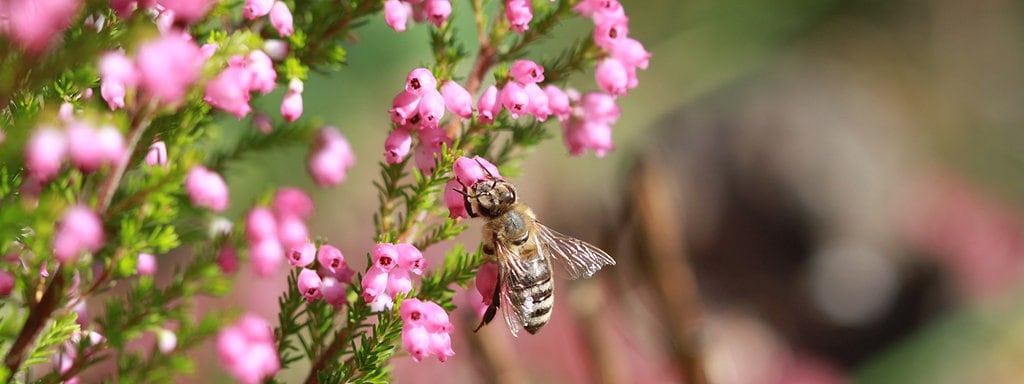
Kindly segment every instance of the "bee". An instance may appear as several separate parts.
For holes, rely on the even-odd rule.
[[[517,199],[515,187],[509,182],[496,178],[488,171],[487,178],[459,191],[464,197],[464,202],[469,216],[484,218],[482,251],[489,259],[497,261],[499,272],[492,300],[476,330],[493,320],[500,305],[506,323],[513,336],[517,336],[520,327],[535,335],[550,319],[553,305],[553,265],[558,266],[568,279],[588,278],[606,265],[614,265],[615,261],[604,251],[579,239],[559,233],[538,222],[532,210]]]

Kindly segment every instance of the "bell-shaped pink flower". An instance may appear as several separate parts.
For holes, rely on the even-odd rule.
[[[348,169],[355,164],[355,157],[347,140],[333,127],[324,127],[318,133],[317,138],[307,163],[308,170],[316,183],[321,186],[331,186],[339,184],[345,180]]]
[[[500,112],[501,104],[498,100],[498,90],[494,84],[485,89],[478,100],[477,106],[478,120],[484,124],[491,124]]]
[[[410,121],[417,113],[420,100],[420,95],[414,92],[406,91],[401,91],[393,100],[392,107],[389,111],[392,117],[391,121],[395,123],[404,125],[410,122]]]
[[[389,296],[393,297],[410,292],[412,289],[412,283],[409,271],[403,268],[393,268],[388,274],[388,278],[387,287],[385,291]]]
[[[613,57],[619,60],[628,67],[637,67],[643,69],[647,68],[651,55],[639,41],[627,37],[613,46],[611,52]]]
[[[320,277],[315,270],[303,268],[298,275],[297,284],[299,292],[310,302],[317,300],[323,297],[323,283]]]
[[[444,82],[441,87],[441,93],[443,97],[446,108],[453,113],[463,118],[470,118],[472,114],[472,95],[457,82],[448,80]]]
[[[403,321],[403,326],[413,326],[426,327],[426,317],[424,314],[426,302],[420,300],[415,298],[409,298],[402,301],[399,310],[399,314]]]
[[[215,212],[222,212],[228,207],[228,187],[220,175],[201,166],[195,166],[188,174],[185,181],[185,189],[193,204],[197,206],[209,208]]]
[[[165,142],[161,140],[162,141],[157,141],[150,145],[145,159],[146,164],[152,166],[166,166],[168,160],[167,149]]]
[[[104,239],[104,233],[99,215],[87,207],[81,205],[77,205],[67,209],[57,225],[53,242],[54,255],[58,262],[64,263],[73,261],[83,252],[95,252],[102,247]]]
[[[600,61],[596,68],[595,75],[598,85],[607,92],[613,95],[620,96],[626,94],[628,83],[628,75],[625,66],[618,60],[614,58],[607,58]]]
[[[594,36],[593,34],[594,41],[598,46],[606,50],[612,50],[615,45],[627,38],[629,30],[628,27],[628,18],[623,15],[623,17],[617,18],[608,18],[595,25]]]
[[[257,276],[266,277],[273,275],[276,270],[284,259],[284,249],[276,237],[270,237],[249,244],[249,259],[252,270]]]
[[[275,1],[276,0],[246,0],[243,10],[243,17],[251,20],[268,15]]]
[[[398,254],[398,258],[397,262],[399,267],[403,268],[417,275],[421,275],[426,266],[426,262],[420,250],[411,244],[405,243],[400,243],[395,245],[395,248]]]
[[[568,119],[571,113],[571,104],[568,95],[559,88],[553,85],[548,85],[543,88],[548,98],[548,106],[551,113],[557,117],[559,121],[564,121]]]
[[[204,60],[197,45],[183,34],[175,33],[169,33],[141,45],[138,50],[136,60],[136,66],[138,70],[141,88],[147,91],[149,95],[158,99],[165,104],[175,105],[183,99],[188,89],[199,77],[199,72]]]
[[[384,15],[386,24],[394,30],[401,33],[407,29],[407,22],[412,13],[412,9],[409,4],[398,0],[386,0],[384,3]]]
[[[23,50],[33,55],[37,55],[47,50],[50,46],[52,41],[66,28],[71,24],[73,18],[84,3],[80,0],[7,0],[0,6],[5,17],[5,25],[2,30]]]
[[[364,274],[361,282],[362,292],[362,297],[365,302],[370,303],[374,302],[379,295],[383,294],[387,287],[388,283],[388,277],[389,273],[375,266],[373,266],[367,270],[366,274]]]
[[[440,332],[449,332],[453,330],[453,326],[451,323],[448,315],[442,307],[436,303],[429,301],[425,301],[420,309],[423,317],[422,325],[431,333]]]
[[[287,260],[291,266],[300,267],[305,267],[312,263],[315,257],[317,250],[315,245],[310,243],[305,243],[305,244],[295,247],[290,248],[287,253]]]
[[[63,133],[52,127],[44,126],[38,128],[33,132],[26,145],[25,153],[26,157],[26,167],[30,175],[36,180],[42,182],[47,181],[57,175],[67,155],[68,149],[68,140]]]
[[[536,83],[531,83],[524,86],[524,90],[529,98],[528,109],[528,113],[533,114],[538,121],[545,121],[551,112],[547,95]]]
[[[584,120],[609,124],[615,123],[622,112],[615,102],[615,97],[611,95],[599,92],[588,92],[581,97],[580,104],[582,108]]]
[[[258,91],[264,95],[272,91],[277,86],[276,82],[277,74],[274,68],[272,60],[268,54],[261,50],[252,50],[246,57],[245,64],[247,69],[251,72],[252,78],[250,86],[251,90]]]
[[[385,150],[384,155],[386,163],[391,164],[401,163],[408,154],[411,148],[412,140],[411,134],[408,130],[401,127],[393,129],[384,143]]]
[[[463,191],[463,187],[459,185],[457,181],[453,179],[446,184],[443,197],[446,205],[449,211],[449,217],[454,219],[461,218],[468,218],[468,213],[465,204],[465,196],[459,191]]]
[[[523,88],[522,85],[514,81],[509,81],[501,91],[500,94],[501,104],[509,111],[512,118],[518,118],[521,114],[525,114],[529,106],[529,97]]]
[[[312,215],[314,208],[314,204],[312,198],[305,192],[299,188],[291,187],[282,187],[275,193],[272,204],[273,210],[278,216],[296,216],[302,218],[307,218]]]
[[[247,214],[245,222],[245,232],[247,239],[251,242],[255,242],[270,238],[277,239],[277,222],[271,210],[265,207],[255,207]]]
[[[516,60],[510,68],[510,74],[515,81],[525,85],[533,83],[538,83],[544,80],[544,68],[538,64],[530,60]]]
[[[414,361],[418,362],[429,356],[431,352],[430,343],[430,333],[423,327],[412,326],[410,327],[403,327],[402,334],[402,339],[403,347],[410,355]]]
[[[424,9],[431,23],[440,28],[443,23],[448,19],[452,11],[452,7],[449,0],[425,0],[424,5]]]
[[[571,120],[565,129],[564,139],[570,153],[575,156],[582,155],[588,149],[593,150],[598,157],[602,157],[609,151],[613,150],[614,146],[612,142],[611,127],[606,123],[591,121],[587,121]]]
[[[486,262],[478,270],[475,279],[475,287],[480,294],[484,303],[488,305],[492,304],[494,293],[498,279],[499,270],[497,264],[492,262]]]
[[[157,269],[157,262],[155,256],[151,254],[147,253],[139,253],[137,259],[136,271],[140,275],[147,276],[151,276],[155,274]]]
[[[371,253],[372,254],[373,266],[380,269],[385,272],[390,272],[398,263],[399,254],[397,249],[394,244],[384,243],[380,243],[375,245]]]
[[[107,102],[108,106],[111,110],[116,110],[124,107],[126,103],[125,99],[126,95],[126,90],[124,84],[112,81],[104,80],[101,83],[101,97]]]
[[[293,17],[291,12],[287,6],[283,1],[275,1],[270,12],[270,21],[272,25],[278,32],[280,36],[285,37],[292,35],[294,33],[293,22]]]
[[[529,24],[533,17],[532,0],[507,0],[506,4],[505,13],[507,19],[510,25],[510,30],[514,31],[521,34],[522,33],[529,29]]]
[[[466,187],[470,187],[479,181],[486,180],[493,178],[502,179],[496,166],[481,156],[476,156],[472,158],[462,157],[457,158],[453,165],[453,173],[457,182]]]
[[[328,244],[324,244],[320,248],[317,258],[319,265],[326,270],[332,276],[344,283],[351,283],[351,278],[354,273],[347,264],[341,251],[337,248]]]
[[[281,113],[287,122],[293,122],[299,118],[303,111],[303,103],[302,94],[303,86],[300,80],[293,78],[290,83],[288,92],[285,95],[281,105]]]
[[[429,91],[436,90],[437,85],[437,81],[432,72],[425,68],[415,68],[407,75],[405,89],[406,92],[410,92],[420,96]]]
[[[241,119],[250,113],[252,109],[249,104],[250,98],[250,88],[252,81],[252,73],[246,68],[239,66],[230,66],[206,84],[203,100],[212,106],[232,114]]]
[[[346,288],[339,280],[333,277],[324,277],[322,280],[322,296],[325,301],[336,309],[340,309],[343,305],[347,303]]]
[[[429,346],[431,353],[435,355],[440,362],[445,362],[449,358],[455,355],[455,353],[451,345],[451,338],[449,333],[445,332],[434,332],[430,334],[430,346]]]
[[[421,97],[418,107],[418,112],[421,118],[421,124],[426,128],[432,128],[437,127],[445,112],[445,101],[441,93],[433,89],[431,89],[424,92]]]
[[[436,167],[436,159],[441,153],[444,144],[451,145],[453,141],[445,135],[445,131],[437,126],[432,128],[426,128],[418,132],[420,143],[414,152],[414,160],[418,169],[425,174],[431,173]]]
[[[278,233],[277,237],[281,243],[284,249],[288,249],[300,246],[306,243],[308,239],[308,229],[306,225],[300,218],[293,216],[284,216],[278,218],[278,226],[277,224]]]

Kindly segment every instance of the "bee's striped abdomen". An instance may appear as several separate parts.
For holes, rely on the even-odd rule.
[[[514,274],[509,274],[510,280],[506,282],[509,299],[523,326],[530,334],[534,334],[550,319],[553,302],[553,284],[551,276],[551,269],[549,261],[537,255],[531,259],[522,263],[527,269],[516,279]]]

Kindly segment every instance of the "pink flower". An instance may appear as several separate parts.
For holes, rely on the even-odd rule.
[[[115,110],[125,107],[125,103],[126,90],[124,84],[105,80],[101,82],[101,97],[107,102],[110,109]]]
[[[453,141],[447,137],[444,130],[438,127],[422,129],[419,133],[419,138],[420,144],[416,149],[414,155],[414,159],[419,170],[424,173],[431,173],[435,169],[436,163],[436,156],[440,155],[442,148],[444,144],[451,145]]]
[[[582,96],[580,103],[582,110],[582,114],[581,118],[585,120],[611,124],[616,122],[621,113],[620,108],[616,105],[614,96],[608,94],[597,92],[588,92]]]
[[[215,212],[222,212],[228,207],[228,187],[220,175],[201,166],[196,166],[191,169],[186,178],[185,183],[185,189],[193,204],[197,206],[209,208]]]
[[[424,7],[425,10],[431,23],[440,28],[443,23],[447,20],[452,11],[452,7],[449,0],[425,0]]]
[[[210,9],[212,4],[210,0],[156,0],[157,4],[161,5],[168,10],[174,12],[174,20],[181,21],[188,23],[195,23],[201,20]]]
[[[403,268],[393,268],[388,274],[387,286],[385,291],[389,297],[396,297],[401,294],[409,293],[412,289],[412,282],[409,273],[409,271]]]
[[[146,164],[153,166],[166,166],[168,158],[167,157],[167,150],[165,142],[161,141],[155,141],[149,148],[145,160]]]
[[[522,114],[526,113],[529,103],[529,97],[523,88],[522,85],[514,81],[509,81],[501,91],[500,94],[501,104],[509,111],[512,118],[517,118]]]
[[[453,329],[446,312],[440,306],[433,302],[424,302],[414,298],[403,300],[399,309],[399,313],[403,321],[402,337],[403,341],[403,346],[417,362],[432,354],[437,356],[439,360],[443,362],[454,355],[449,334]]]
[[[48,49],[53,39],[70,24],[82,5],[82,0],[8,0],[0,11],[5,14],[7,25],[5,31],[20,48],[33,55],[37,55]]]
[[[567,94],[559,88],[553,85],[548,85],[543,88],[548,97],[548,104],[550,112],[556,116],[559,121],[564,121],[569,118],[571,111],[571,106],[569,98]]]
[[[310,243],[305,243],[305,244],[295,247],[290,248],[287,254],[288,261],[290,265],[298,267],[305,267],[312,263],[315,257],[317,250],[315,245]]]
[[[317,138],[307,163],[308,169],[315,182],[321,186],[332,186],[345,181],[347,170],[355,164],[355,157],[346,139],[334,127],[324,127],[318,133]]]
[[[411,244],[403,243],[395,244],[395,248],[398,254],[397,265],[417,275],[421,275],[426,266],[426,262],[420,250]]]
[[[222,273],[229,274],[233,273],[237,270],[238,258],[237,253],[234,248],[228,245],[223,245],[218,254],[216,261]]]
[[[272,91],[277,86],[276,82],[277,74],[274,68],[271,58],[264,51],[258,50],[253,50],[247,56],[245,62],[246,67],[251,73],[252,78],[250,86],[250,90],[258,91],[264,95]]]
[[[388,284],[388,277],[389,273],[376,266],[373,266],[364,274],[361,282],[362,292],[362,296],[365,302],[370,303],[374,302],[386,289]]]
[[[347,303],[346,288],[340,281],[333,277],[325,277],[322,281],[322,294],[325,301],[336,309],[340,309],[343,305]]]
[[[204,60],[197,45],[183,34],[175,33],[163,35],[140,46],[138,50],[136,61],[141,87],[151,95],[165,104],[175,105],[183,99],[190,85],[199,78],[199,72]]]
[[[285,37],[292,35],[294,31],[293,24],[293,16],[285,3],[281,1],[276,1],[272,7],[270,13],[270,20],[273,27],[278,31],[280,36]]]
[[[626,67],[618,60],[614,58],[607,58],[600,61],[595,72],[595,75],[598,85],[607,92],[613,95],[620,96],[626,94],[629,81]]]
[[[77,205],[68,209],[58,223],[53,240],[54,255],[60,263],[72,262],[83,252],[95,252],[103,246],[104,234],[99,215],[83,205]]]
[[[341,251],[337,248],[328,244],[324,244],[320,248],[317,258],[319,265],[328,271],[332,276],[345,283],[351,283],[351,278],[354,273],[348,266]]]
[[[269,14],[275,0],[246,0],[243,10],[243,16],[248,19],[252,20]]]
[[[501,177],[496,166],[484,158],[479,156],[472,157],[474,158],[460,157],[453,163],[453,173],[457,182],[464,186],[469,187],[482,180],[487,180],[492,177],[500,179]]]
[[[486,124],[491,124],[500,112],[501,105],[498,101],[498,90],[494,84],[485,89],[478,100],[477,107],[478,118],[481,123]]]
[[[134,87],[138,82],[139,75],[130,59],[121,51],[112,51],[102,55],[99,64],[99,69],[101,81],[101,94],[112,110],[119,109],[125,105],[125,99],[126,87]]]
[[[290,50],[288,42],[280,39],[266,39],[263,44],[262,49],[269,57],[275,60],[284,60],[287,56]]]
[[[126,149],[124,139],[119,129],[112,125],[103,125],[96,133],[97,142],[94,144],[98,147],[103,163],[115,165],[120,163],[124,158]]]
[[[282,187],[275,193],[272,204],[274,212],[280,216],[296,216],[302,218],[308,218],[313,212],[314,207],[313,201],[308,194],[298,188],[292,187]]]
[[[432,128],[437,127],[445,111],[445,100],[441,93],[434,89],[429,89],[422,94],[418,106],[418,112],[421,118],[420,124],[425,128]]]
[[[0,297],[6,297],[10,295],[15,285],[15,279],[13,275],[9,272],[0,270]]]
[[[426,316],[423,314],[426,309],[427,303],[415,298],[410,298],[403,301],[402,302],[399,309],[399,314],[403,321],[404,325],[409,326],[415,326],[426,327]]]
[[[547,95],[536,83],[530,83],[523,87],[529,99],[528,108],[528,113],[533,114],[538,121],[545,121],[551,112]]]
[[[375,245],[372,251],[373,266],[384,272],[390,272],[397,264],[399,256],[398,250],[394,244],[381,243]]]
[[[284,216],[278,218],[277,226],[278,230],[278,238],[284,248],[287,249],[300,246],[308,241],[308,230],[305,223],[299,218],[294,216]]]
[[[277,223],[270,209],[263,207],[256,207],[251,210],[246,217],[246,223],[245,231],[247,239],[251,242],[257,242],[266,239],[276,239],[277,233]]]
[[[619,60],[628,67],[637,67],[643,69],[648,68],[649,60],[651,55],[639,41],[627,37],[613,46],[611,52],[613,57]]]
[[[261,382],[264,378],[272,376],[280,369],[280,362],[277,355],[272,332],[270,325],[263,319],[255,315],[247,314],[241,318],[234,324],[222,329],[217,335],[217,349],[219,358],[227,371],[240,382],[248,384],[255,384]]]
[[[151,276],[155,274],[157,269],[157,262],[155,256],[151,254],[147,253],[139,253],[137,261],[136,270],[139,275],[147,276]]]
[[[465,204],[465,198],[459,191],[463,191],[463,187],[459,185],[457,181],[453,179],[446,184],[444,192],[444,200],[445,204],[449,210],[449,217],[454,219],[459,218],[468,218],[468,215]]]
[[[609,151],[614,149],[611,136],[611,127],[606,123],[595,121],[590,121],[570,120],[565,127],[564,139],[570,153],[575,156],[582,155],[588,149],[593,150],[598,157],[602,157]]]
[[[388,164],[394,164],[401,163],[408,154],[411,148],[412,139],[409,130],[399,127],[393,130],[386,139],[384,144],[385,150],[384,156],[385,160]]]
[[[505,11],[506,17],[510,25],[510,30],[514,31],[521,34],[522,33],[529,29],[529,23],[533,17],[532,0],[507,0]]]
[[[232,65],[225,69],[212,80],[207,83],[203,100],[212,106],[230,113],[240,119],[251,113],[250,100],[250,88],[252,81],[252,72],[246,68]]]
[[[323,283],[320,277],[315,270],[303,268],[298,275],[297,284],[299,292],[310,302],[317,300],[323,297],[322,287]]]
[[[450,334],[446,332],[435,332],[430,334],[430,342],[429,346],[431,353],[435,355],[440,362],[445,362],[449,358],[455,355],[455,353],[451,345],[451,341]]]
[[[412,15],[412,10],[411,6],[398,0],[386,0],[384,3],[384,15],[387,25],[397,32],[402,32],[406,30],[408,18]]]
[[[25,151],[26,155],[26,167],[33,178],[39,181],[47,181],[57,175],[67,154],[68,148],[68,142],[64,135],[59,131],[54,128],[47,126],[43,126],[36,129],[32,134],[27,143]]]
[[[293,122],[299,118],[303,111],[303,98],[302,100],[303,85],[301,81],[294,77],[290,82],[289,89],[284,98],[281,105],[281,113],[287,122]]]
[[[429,91],[436,90],[437,82],[432,72],[425,68],[415,68],[407,75],[405,89],[406,92],[410,92],[420,96]]]
[[[420,98],[419,94],[408,91],[402,91],[393,99],[392,108],[388,111],[392,116],[391,121],[395,123],[404,125],[411,122],[416,115],[417,114]]]
[[[475,281],[475,287],[480,294],[484,303],[487,305],[491,305],[498,278],[499,271],[497,263],[487,262],[478,269]]]
[[[544,68],[533,61],[527,60],[516,60],[510,68],[510,74],[515,81],[525,85],[533,83],[538,83],[544,80]]]
[[[267,238],[249,244],[249,256],[252,269],[256,275],[266,277],[272,275],[284,258],[284,249],[279,241],[275,238]]]
[[[69,126],[67,131],[69,146],[69,153],[72,164],[76,167],[84,172],[94,172],[100,169],[104,162],[104,156],[100,147],[96,144],[99,140],[97,131],[92,127],[83,123],[76,122]]]
[[[613,18],[608,18],[595,25],[594,36],[594,41],[597,45],[606,50],[611,50],[617,44],[627,37],[629,32],[628,25],[628,18],[623,15],[623,17]]]
[[[409,327],[403,327],[402,334],[402,339],[403,347],[411,356],[414,361],[418,362],[429,356],[431,351],[430,344],[430,333],[423,327],[411,326]]]
[[[472,114],[472,95],[464,88],[456,82],[448,80],[443,83],[441,90],[446,108],[453,113],[463,118],[470,118]]]

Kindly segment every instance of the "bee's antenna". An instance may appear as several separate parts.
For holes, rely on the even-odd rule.
[[[479,158],[474,159],[477,163],[484,171],[489,178],[494,179],[499,179],[493,175],[485,165],[481,162]]]

